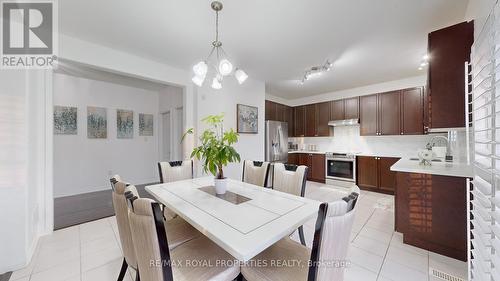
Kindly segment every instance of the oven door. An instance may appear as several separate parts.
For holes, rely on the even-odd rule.
[[[326,159],[326,179],[333,179],[346,181],[355,182],[355,160],[351,159]]]

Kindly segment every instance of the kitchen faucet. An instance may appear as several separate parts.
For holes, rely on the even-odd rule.
[[[444,136],[439,135],[437,136],[433,136],[430,140],[426,145],[426,147],[428,150],[432,150],[433,147],[436,146],[436,141],[437,139],[441,139],[445,141],[446,143],[446,154],[445,159],[448,163],[449,162],[453,161],[453,158],[451,154],[450,147],[449,139],[448,138]]]

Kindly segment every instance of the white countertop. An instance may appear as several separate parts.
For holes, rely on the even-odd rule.
[[[327,152],[321,151],[317,151],[301,150],[294,150],[292,151],[288,151],[289,154],[303,153],[308,154],[324,154]]]
[[[465,163],[451,162],[452,163],[444,162],[432,162],[431,166],[420,165],[418,160],[411,160],[408,158],[402,158],[392,166],[389,170],[399,172],[418,173],[427,174],[447,176],[460,177],[473,177],[473,171],[472,166]]]
[[[228,180],[227,190],[250,199],[251,200],[238,204],[229,202],[200,190],[200,188],[213,185],[213,178],[209,177],[147,186],[146,190],[158,200],[172,210],[238,260],[247,261],[295,230],[317,214],[320,202],[265,188],[233,180]]]

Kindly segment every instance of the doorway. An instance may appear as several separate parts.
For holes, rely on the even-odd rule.
[[[172,152],[171,149],[172,130],[170,129],[172,128],[171,123],[171,113],[172,112],[169,111],[162,113],[161,120],[162,118],[162,142],[161,146],[162,148],[161,161],[171,161]]]

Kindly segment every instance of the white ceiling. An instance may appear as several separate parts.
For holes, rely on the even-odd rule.
[[[235,63],[243,68],[250,76],[266,82],[266,92],[273,95],[291,99],[424,74],[417,70],[421,56],[426,52],[427,34],[432,31],[464,20],[468,0],[241,0],[222,1],[225,5],[220,18],[221,40],[226,51]],[[210,0],[150,0],[146,1],[118,0],[59,0],[60,31],[65,34],[118,49],[185,69],[190,69],[193,64],[207,56],[214,36],[214,13],[210,8]],[[328,57],[334,64],[332,71],[303,85],[298,83],[306,68],[323,63]]]

